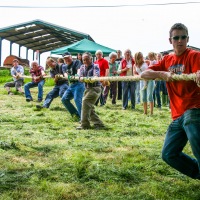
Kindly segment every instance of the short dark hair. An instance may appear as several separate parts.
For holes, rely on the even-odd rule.
[[[12,63],[13,62],[18,62],[19,64],[19,60],[17,59],[13,59]]]
[[[167,51],[165,51],[161,54],[164,56],[169,54],[169,52]]]
[[[61,63],[64,63],[64,59],[62,58],[58,58],[57,61]]]
[[[175,23],[171,28],[169,32],[169,35],[171,38],[173,30],[185,30],[188,36],[188,29],[184,24],[180,23]]]

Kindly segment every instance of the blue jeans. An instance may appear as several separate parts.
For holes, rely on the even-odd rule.
[[[70,85],[63,95],[61,100],[66,109],[69,111],[72,116],[75,115],[79,117],[80,119],[81,115],[82,103],[82,99],[85,88],[84,83],[78,82]],[[77,109],[75,107],[71,102],[71,101],[73,98],[76,105]]]
[[[139,104],[140,102],[140,82],[138,82],[140,81],[136,82],[136,89],[135,93],[136,97],[136,104]]]
[[[61,85],[55,85],[55,86],[47,95],[43,104],[43,107],[49,108],[50,105],[54,98],[57,98],[59,95],[62,99],[62,97],[64,93],[68,88],[68,84],[66,83],[65,83]]]
[[[123,107],[126,108],[128,107],[128,94],[130,90],[131,106],[133,108],[135,108],[135,96],[136,82],[134,81],[126,82],[128,81],[123,81],[122,84],[122,95],[123,95],[122,99],[123,103]]]
[[[165,162],[177,170],[186,175],[194,179],[200,179],[200,109],[190,109],[185,112],[182,116],[172,122],[169,127],[167,131],[165,140],[162,152],[162,157]],[[190,145],[193,153],[196,158],[197,159],[195,159],[184,153],[182,151],[188,141],[190,142]]]
[[[160,109],[161,105],[161,101],[160,92],[160,87],[161,81],[157,80],[159,81],[155,81],[155,86],[153,94],[154,103],[155,102],[157,101],[157,105]],[[153,104],[156,105],[156,103]]]
[[[161,94],[168,95],[167,87],[166,86],[166,82],[164,81],[160,81],[160,91],[163,93]]]
[[[104,88],[105,87],[101,86],[101,93],[99,97],[95,103],[96,107],[98,104],[100,100],[100,104],[101,106],[105,105],[105,102],[103,94],[104,90]]]
[[[30,88],[38,87],[38,100],[42,100],[43,98],[43,87],[45,83],[45,80],[41,80],[41,81],[37,83],[33,82],[26,83],[24,86],[24,89],[26,98],[32,99],[31,92],[30,93]]]

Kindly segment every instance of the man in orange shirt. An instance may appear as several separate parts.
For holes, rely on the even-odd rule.
[[[200,87],[197,86],[200,85],[200,53],[186,47],[189,40],[188,31],[187,27],[183,24],[177,23],[171,27],[169,34],[169,41],[172,45],[174,50],[174,54],[164,56],[163,61],[151,66],[141,74],[141,77],[145,79],[151,79],[160,78],[167,81],[167,87],[170,99],[170,104],[173,121],[168,128],[162,152],[162,157],[164,161],[177,170],[186,175],[194,179],[200,179]],[[177,81],[171,82],[173,74],[189,74],[192,73],[196,73],[196,81]],[[188,141],[189,140],[195,159],[182,152]]]

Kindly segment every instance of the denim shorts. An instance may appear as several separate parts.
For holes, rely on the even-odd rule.
[[[153,102],[153,93],[155,85],[155,81],[153,80],[149,80],[147,84],[147,88],[143,90],[141,90],[142,100],[144,102]],[[144,81],[140,81],[140,88],[142,89],[144,85]]]

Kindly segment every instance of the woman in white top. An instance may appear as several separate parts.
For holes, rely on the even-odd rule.
[[[140,88],[144,88],[141,91],[143,104],[144,112],[144,114],[147,114],[147,102],[149,102],[150,106],[150,113],[152,116],[153,112],[153,106],[154,108],[153,101],[153,100],[154,81],[150,80],[147,82],[143,80],[141,81],[140,82]],[[148,65],[144,60],[143,54],[141,52],[137,52],[134,57],[135,63],[134,67],[137,74],[140,74],[148,68]],[[146,87],[144,87],[145,85],[146,83]]]

